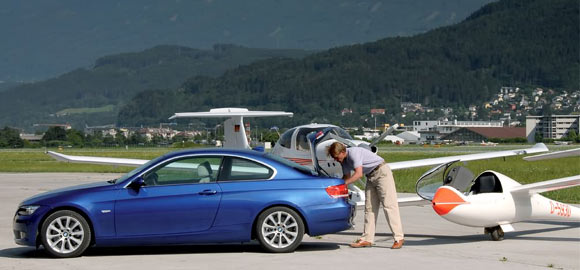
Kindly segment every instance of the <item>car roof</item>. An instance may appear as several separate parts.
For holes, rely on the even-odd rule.
[[[312,124],[300,125],[302,126],[297,126],[296,129],[305,128],[315,128],[332,127],[338,127],[338,126],[330,124],[324,124],[310,123]]]
[[[264,156],[264,152],[260,152],[253,150],[238,149],[222,148],[193,148],[191,149],[179,150],[167,153],[165,156],[168,157],[181,155],[188,154],[225,154],[249,156],[262,157]]]

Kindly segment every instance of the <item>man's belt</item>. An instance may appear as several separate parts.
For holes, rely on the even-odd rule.
[[[374,168],[372,171],[367,174],[367,176],[369,176],[377,171],[381,167],[387,163],[383,161],[384,162]]]

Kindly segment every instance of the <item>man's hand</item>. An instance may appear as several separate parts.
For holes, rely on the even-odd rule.
[[[352,176],[349,174],[344,175],[343,179],[345,180],[345,184],[348,185],[355,182],[356,181],[361,178],[362,178],[363,175],[362,170],[362,166],[355,168],[354,173]]]

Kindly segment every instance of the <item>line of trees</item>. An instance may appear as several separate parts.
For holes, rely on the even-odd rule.
[[[118,134],[114,137],[110,135],[103,136],[101,133],[87,134],[79,130],[71,129],[66,130],[61,127],[50,127],[44,134],[40,142],[31,142],[21,139],[19,130],[8,127],[4,127],[0,132],[0,148],[21,148],[52,147],[67,146],[76,147],[107,147],[114,146],[137,145],[149,146],[172,143],[173,141],[166,142],[161,138],[155,138],[148,142],[146,138],[138,134],[133,134],[127,138],[122,134]]]
[[[93,134],[86,134],[80,130],[70,129],[66,130],[61,127],[50,127],[43,136],[39,145],[49,147],[67,146],[78,147],[99,147],[122,146],[130,145],[153,146],[165,143],[166,144],[174,142],[172,141],[163,141],[163,138],[155,137],[149,141],[142,135],[134,133],[127,137],[122,132],[115,135],[117,136],[107,135],[103,136],[99,131]]]
[[[198,147],[216,140],[223,140],[223,136],[219,136],[210,132],[200,134],[190,138],[178,135],[170,139],[166,139],[160,136],[153,136],[150,141],[143,135],[136,133],[126,136],[120,132],[115,136],[109,135],[104,136],[99,132],[92,134],[87,134],[81,131],[73,129],[66,130],[61,127],[56,126],[48,128],[39,142],[31,142],[21,139],[19,130],[7,127],[0,130],[0,148],[24,148],[47,147],[73,147],[77,148],[90,147],[113,147],[136,146],[165,146],[177,148],[190,147]],[[264,141],[268,141],[273,144],[278,140],[279,136],[276,131],[268,130],[262,130],[260,140]]]

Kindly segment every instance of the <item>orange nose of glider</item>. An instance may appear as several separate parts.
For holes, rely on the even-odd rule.
[[[436,192],[432,200],[432,206],[436,213],[442,216],[447,214],[456,207],[461,204],[465,204],[466,202],[456,191],[448,187],[440,187]]]

